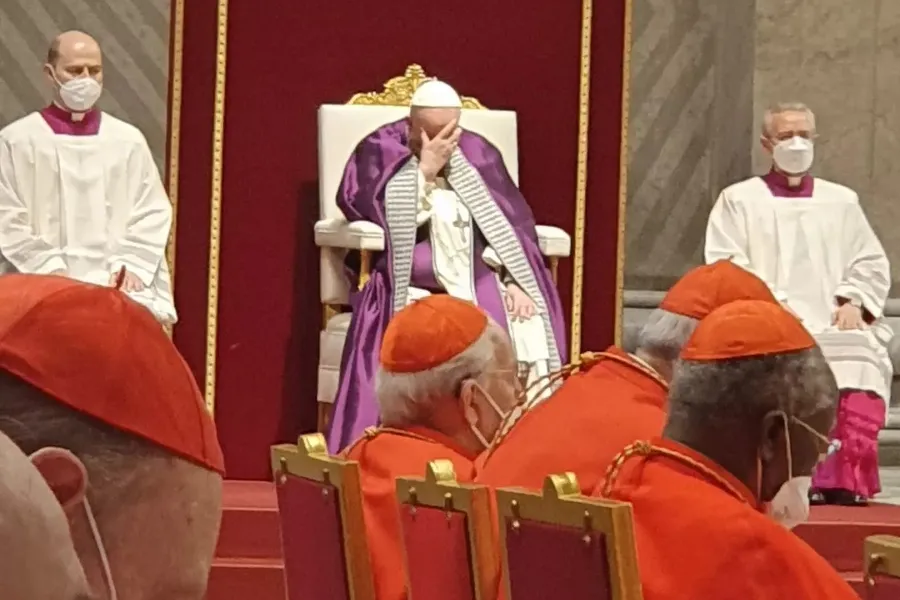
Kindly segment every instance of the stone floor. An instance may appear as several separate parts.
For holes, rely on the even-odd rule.
[[[900,505],[900,467],[886,467],[881,469],[881,480],[883,492],[877,497],[877,501]]]

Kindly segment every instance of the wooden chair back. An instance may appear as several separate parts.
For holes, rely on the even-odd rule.
[[[329,456],[324,436],[317,433],[301,436],[297,445],[288,444],[273,446],[271,450],[272,467],[276,485],[285,569],[285,575],[288,600],[375,600],[373,580],[365,533],[359,471],[357,463]]]
[[[876,535],[866,538],[864,545],[864,582],[866,589],[865,600],[895,600],[900,597],[900,537],[885,535]]]
[[[499,559],[492,535],[494,528],[491,516],[490,491],[487,487],[473,484],[462,484],[457,482],[452,462],[448,460],[435,460],[428,463],[425,478],[398,478],[396,490],[400,511],[409,600],[490,600],[497,595]]]
[[[642,595],[633,526],[633,514],[630,504],[605,499],[582,496],[575,474],[568,473],[560,475],[551,475],[546,479],[541,493],[517,489],[498,489],[496,495],[503,563],[503,580],[507,600],[542,600],[548,598],[564,598],[571,600],[642,600]]]

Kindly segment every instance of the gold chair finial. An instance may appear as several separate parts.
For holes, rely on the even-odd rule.
[[[456,480],[455,470],[452,461],[445,459],[439,459],[428,462],[425,477],[427,483],[432,483],[455,484]]]
[[[324,436],[320,433],[313,433],[300,436],[297,444],[299,449],[302,449],[303,453],[308,456],[319,455],[328,455],[327,444]]]
[[[410,64],[402,76],[394,77],[383,84],[383,92],[362,92],[354,94],[346,104],[350,105],[373,106],[410,106],[413,94],[422,83],[434,78],[427,75],[423,67],[418,64]],[[462,104],[464,109],[484,109],[486,108],[477,98],[461,96]]]
[[[559,474],[552,474],[546,477],[543,486],[543,494],[545,498],[561,499],[570,496],[576,496],[580,494],[580,487],[576,475],[570,472]]]

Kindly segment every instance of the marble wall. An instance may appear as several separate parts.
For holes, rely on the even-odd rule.
[[[896,226],[900,218],[900,109],[900,1],[890,0],[757,0],[756,66],[754,91],[755,127],[759,127],[762,112],[769,104],[779,101],[803,101],[816,112],[819,136],[816,148],[816,174],[854,188],[859,194],[864,207],[893,264],[894,293],[900,293],[900,229]],[[764,170],[769,164],[756,145],[753,160],[756,171]]]
[[[84,30],[99,41],[105,56],[105,91],[100,103],[101,108],[139,127],[146,137],[161,170],[165,159],[168,86],[169,14],[170,0],[1,0],[0,5],[0,127],[44,105],[49,97],[47,85],[41,71],[50,42],[60,32],[72,29]]]
[[[626,214],[626,289],[665,289],[691,265],[701,261],[706,216],[719,189],[728,182],[747,176],[751,169],[750,145],[754,136],[752,129],[755,0],[634,0],[631,55],[628,200]]]

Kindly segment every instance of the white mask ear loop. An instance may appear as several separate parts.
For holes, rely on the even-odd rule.
[[[791,438],[789,428],[789,418],[786,413],[782,413],[784,420],[784,428],[786,440],[786,444],[788,471],[788,477],[787,481],[793,480],[792,467],[792,451]]]
[[[86,516],[100,557],[101,563],[109,592],[109,600],[117,600],[117,594],[113,580],[108,556],[100,535],[98,526],[89,502],[86,497],[83,504]]]

